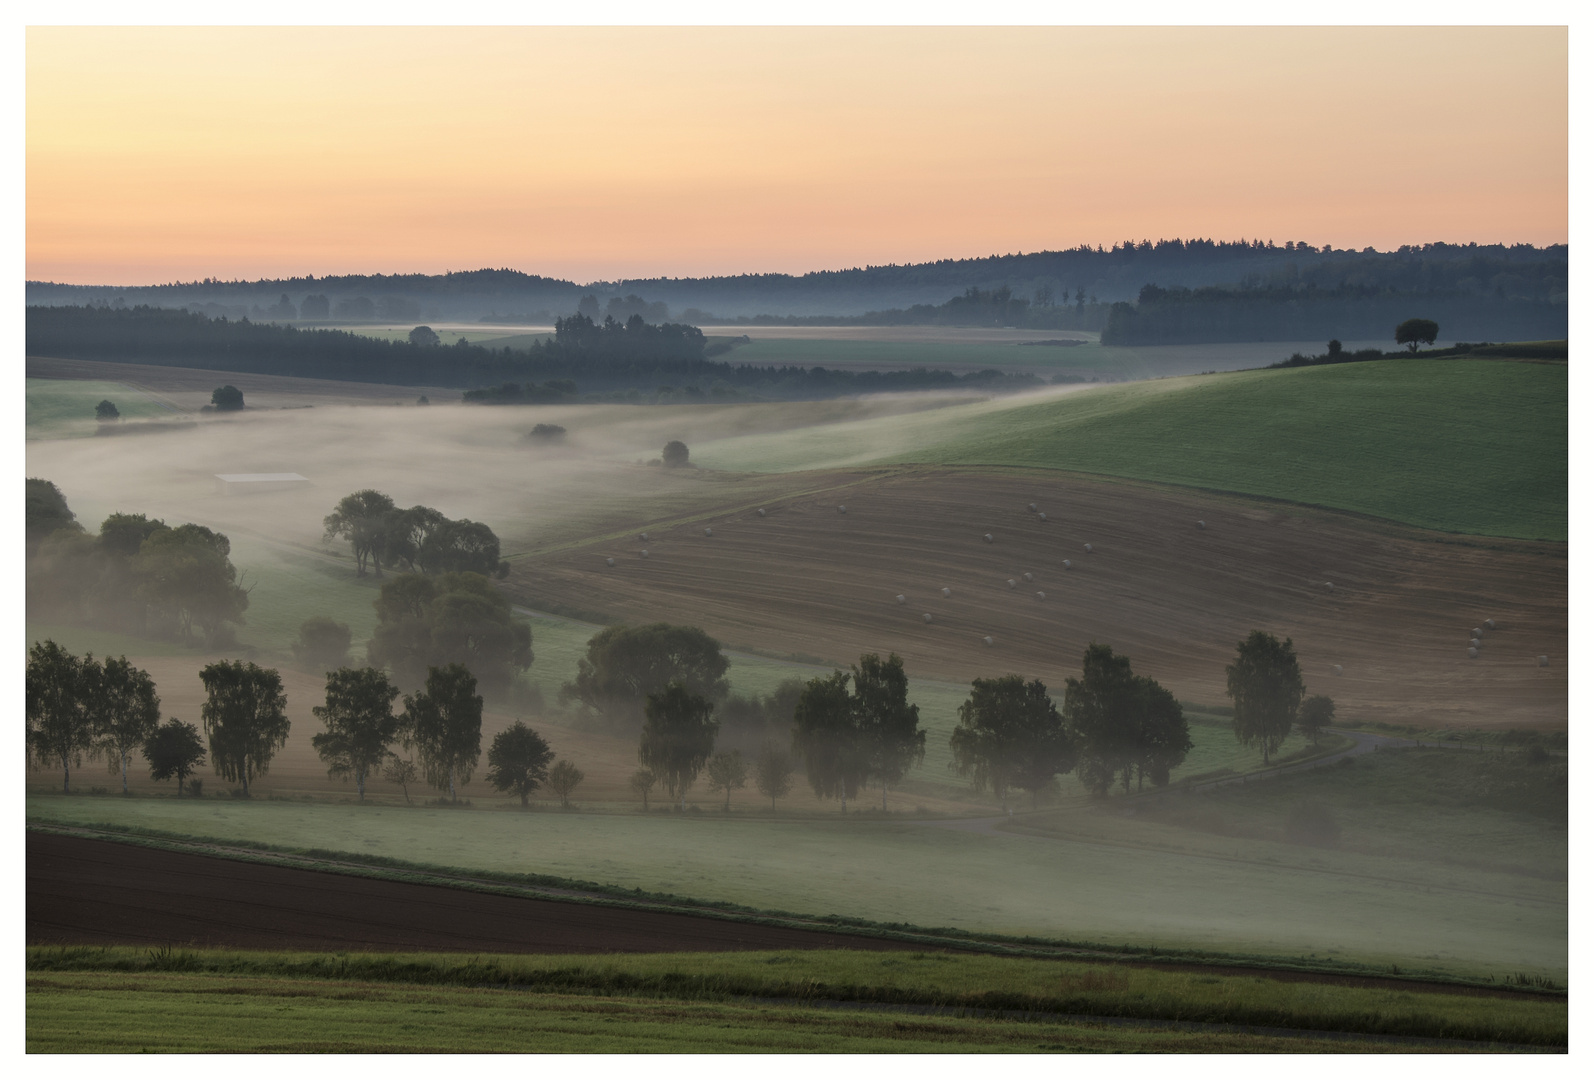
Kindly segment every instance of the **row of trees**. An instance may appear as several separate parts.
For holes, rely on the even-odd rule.
[[[231,561],[229,537],[197,524],[170,525],[142,514],[113,513],[103,521],[96,535],[83,530],[53,482],[30,477],[27,481],[27,601],[30,613],[68,620],[85,619],[127,632],[190,639],[197,631],[210,646],[224,641],[232,624],[242,624],[250,594]]]
[[[325,539],[348,539],[356,559],[358,576],[365,576],[367,562],[379,578],[384,566],[428,574],[470,572],[488,576],[505,577],[510,567],[500,559],[500,542],[489,526],[467,519],[451,520],[437,510],[420,505],[400,510],[391,497],[369,488],[345,496],[324,520]]]

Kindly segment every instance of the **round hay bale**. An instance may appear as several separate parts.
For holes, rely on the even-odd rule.
[[[943,597],[950,598],[952,594],[952,590],[944,586],[941,590]]]
[[[1047,520],[1047,515],[1043,512],[1038,514],[1039,520],[1043,522]]]
[[[1023,574],[1023,579],[1027,582],[1031,582],[1034,580],[1034,576],[1032,572],[1027,572]]]
[[[1484,626],[1488,629],[1493,631],[1496,627],[1495,621],[1491,618],[1484,621]]]
[[[1088,543],[1083,545],[1085,553],[1093,553],[1093,546]]]
[[[1343,669],[1342,665],[1334,664],[1332,670],[1335,675],[1343,675]]]
[[[923,613],[923,620],[926,624],[932,622],[932,615],[929,613]]]
[[[994,542],[993,535],[989,533],[983,535],[983,541],[989,544]]]
[[[1470,647],[1467,651],[1468,659],[1477,659],[1479,655],[1478,649],[1474,647]]]
[[[837,507],[839,513],[843,514],[847,514],[847,508],[844,504]]]
[[[990,636],[985,636],[983,639],[983,643],[988,647],[994,646],[994,639]]]
[[[1045,593],[1042,591],[1038,591],[1035,593],[1036,599],[1044,601],[1045,599]]]
[[[895,598],[898,604],[905,604],[906,600],[905,596],[902,594],[897,594]]]
[[[1203,530],[1206,528],[1206,524],[1204,520],[1198,520],[1197,523],[1198,528]]]
[[[1008,588],[1012,589],[1016,588],[1017,583],[1015,579],[1007,579]]]
[[[756,511],[757,515],[761,518],[766,516],[766,511],[762,507]]]
[[[1483,634],[1483,629],[1480,627],[1474,627],[1471,632],[1471,637],[1480,638]]]
[[[714,531],[709,527],[704,528],[704,535],[707,537],[712,537]]]
[[[647,543],[650,539],[649,533],[644,532],[640,534],[640,540]]]
[[[1334,586],[1332,582],[1325,582],[1324,584],[1326,591],[1330,592],[1334,591]]]
[[[605,559],[606,566],[612,567],[615,565],[615,561],[612,557]]]
[[[1537,657],[1538,666],[1543,667],[1549,667],[1549,659],[1547,655],[1541,655]]]
[[[1469,646],[1473,648],[1481,648],[1482,643],[1480,638],[1474,637],[1469,640]]]
[[[1072,564],[1070,560],[1064,558],[1062,565],[1065,570],[1071,569]]]
[[[1028,504],[1028,508],[1029,512],[1033,513],[1037,512],[1037,504],[1032,502],[1033,503]]]

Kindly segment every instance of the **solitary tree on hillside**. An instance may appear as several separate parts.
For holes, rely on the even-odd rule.
[[[405,696],[406,747],[415,747],[426,779],[435,789],[448,791],[450,800],[457,802],[457,787],[469,781],[480,758],[481,722],[483,698],[475,693],[476,679],[464,665],[450,664],[429,669],[424,691],[414,696]]]
[[[229,384],[215,389],[212,396],[212,405],[219,411],[236,411],[244,408],[244,397],[241,390]]]
[[[392,704],[399,692],[379,668],[342,668],[327,673],[325,705],[312,707],[312,713],[325,724],[326,730],[312,737],[312,745],[328,768],[329,776],[352,777],[356,783],[359,801],[363,801],[366,778],[390,755],[389,747],[399,736],[401,721],[392,711]]]
[[[1410,351],[1415,353],[1420,344],[1432,345],[1437,339],[1440,330],[1437,322],[1428,319],[1412,318],[1400,323],[1395,329],[1395,340],[1398,345],[1407,345]]]
[[[194,725],[181,722],[173,716],[167,723],[156,728],[144,745],[143,752],[149,763],[151,778],[159,782],[176,778],[178,798],[182,797],[187,778],[197,767],[204,764],[206,753],[199,731]]]
[[[562,808],[568,808],[570,796],[584,779],[584,773],[571,762],[563,759],[555,764],[549,773],[548,783],[551,789],[560,796]]]
[[[1303,736],[1309,738],[1314,746],[1318,745],[1322,731],[1332,724],[1334,718],[1335,706],[1332,698],[1326,695],[1315,695],[1302,702],[1297,719],[1297,725]]]
[[[681,809],[685,809],[685,796],[711,755],[719,725],[712,717],[714,706],[709,700],[692,692],[682,683],[672,682],[657,693],[648,694],[644,706],[645,719],[639,746],[640,764],[662,780],[673,800],[678,798]]]
[[[861,738],[869,756],[869,773],[881,784],[883,812],[888,809],[887,797],[890,786],[900,783],[914,764],[922,762],[925,752],[926,734],[919,726],[917,705],[907,702],[908,682],[901,657],[893,653],[883,662],[877,654],[864,654],[852,669],[854,706]]]
[[[677,440],[670,440],[663,448],[661,455],[663,463],[666,467],[680,467],[688,464],[689,456],[689,450],[684,442]]]
[[[63,769],[63,791],[70,793],[70,772],[73,765],[81,765],[84,756],[93,752],[95,736],[95,718],[92,706],[101,670],[91,655],[80,658],[62,649],[52,640],[34,644],[29,650],[25,678],[25,714],[29,755],[44,766],[59,764]]]
[[[1053,787],[1056,775],[1070,771],[1075,764],[1075,747],[1044,684],[1037,679],[1026,684],[1018,674],[998,678],[973,680],[970,698],[959,707],[959,725],[951,734],[952,768],[960,775],[971,779],[977,791],[991,790],[1006,811],[1009,790],[1015,788],[1029,792],[1033,799]]]
[[[1288,736],[1305,693],[1304,685],[1291,638],[1280,643],[1273,635],[1257,630],[1237,645],[1236,661],[1227,666],[1227,692],[1234,703],[1234,732],[1243,745],[1260,745],[1264,766]]]
[[[767,743],[754,764],[754,779],[757,790],[771,801],[773,811],[777,799],[788,794],[792,787],[792,780],[795,769],[795,763],[789,751],[774,743]]]
[[[548,766],[554,755],[546,740],[536,731],[518,720],[512,726],[496,735],[488,751],[489,769],[485,777],[495,790],[511,792],[520,797],[523,808],[529,806],[529,795],[549,779]]]
[[[747,768],[738,750],[717,752],[707,762],[707,772],[709,779],[709,791],[714,792],[724,791],[725,796],[724,810],[728,812],[731,792],[746,787],[747,777]]]
[[[101,666],[90,707],[97,735],[97,750],[105,754],[111,772],[120,770],[124,795],[128,794],[127,770],[133,753],[142,748],[159,724],[160,702],[149,674],[132,666],[124,656],[116,659],[107,658]]]
[[[435,346],[441,344],[441,339],[437,333],[428,326],[416,326],[409,332],[408,339],[411,344],[421,346]]]
[[[116,405],[108,399],[104,399],[96,405],[95,414],[97,420],[103,422],[116,421],[120,419],[120,414]]]
[[[849,673],[836,671],[831,676],[810,680],[796,703],[793,730],[793,748],[802,758],[811,787],[818,798],[840,797],[843,814],[848,800],[853,798],[868,779],[871,753],[860,731],[855,701],[848,690]]]
[[[286,744],[290,726],[279,672],[244,661],[217,661],[202,669],[199,675],[208,695],[200,714],[209,740],[211,763],[224,780],[241,783],[244,797],[250,797],[249,784],[256,776],[265,774],[276,751]]]

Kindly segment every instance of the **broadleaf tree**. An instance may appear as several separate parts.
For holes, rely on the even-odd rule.
[[[893,652],[885,661],[873,653],[863,655],[852,669],[854,706],[860,737],[869,757],[869,775],[881,785],[882,811],[888,810],[888,793],[891,786],[900,783],[912,767],[923,761],[927,734],[920,728],[918,706],[907,701],[908,682],[902,659]]]
[[[30,646],[25,676],[25,721],[30,759],[46,766],[59,764],[63,771],[63,791],[70,793],[71,770],[74,765],[81,766],[84,756],[94,754],[96,734],[92,703],[100,668],[91,655],[79,658],[48,639]]]
[[[718,641],[696,627],[656,623],[637,627],[610,626],[589,640],[586,655],[579,660],[577,677],[560,688],[561,701],[576,700],[604,716],[617,727],[640,720],[647,697],[679,682],[687,691],[712,703],[724,698],[729,688],[724,676],[729,664]]]
[[[245,798],[250,796],[249,784],[257,777],[265,774],[275,753],[285,745],[290,727],[280,675],[275,669],[264,669],[248,661],[218,661],[203,668],[199,673],[208,697],[201,707],[201,718],[208,737],[212,767],[225,780],[241,784]]]
[[[356,785],[359,800],[363,802],[367,777],[390,755],[390,747],[399,736],[402,722],[393,712],[392,705],[399,693],[381,669],[344,667],[327,673],[325,704],[312,707],[312,712],[327,729],[312,737],[312,745],[327,767],[329,776],[352,778]]]
[[[644,705],[644,723],[639,744],[639,763],[663,782],[672,799],[684,810],[685,797],[712,753],[719,725],[713,718],[714,706],[712,702],[678,682],[671,682],[658,692],[647,695]]]
[[[198,767],[205,763],[206,751],[198,728],[173,717],[154,730],[144,745],[143,752],[149,764],[151,778],[157,781],[177,780],[177,795],[181,797],[189,775]]]
[[[1077,754],[1075,745],[1045,685],[1039,679],[1026,683],[1020,675],[1010,675],[998,678],[973,680],[970,697],[959,707],[959,723],[951,734],[952,768],[962,777],[969,778],[977,791],[989,791],[999,799],[1005,812],[1011,788],[1027,791],[1034,801],[1054,786],[1056,776],[1073,770]]]
[[[131,665],[124,657],[103,660],[90,707],[95,722],[97,749],[106,756],[107,765],[112,772],[120,771],[123,794],[128,794],[128,767],[135,752],[140,751],[160,722],[160,701],[149,673]]]
[[[843,814],[849,799],[854,799],[869,778],[870,752],[859,726],[855,701],[848,688],[851,673],[836,671],[829,676],[810,680],[797,700],[794,713],[793,748],[801,758],[811,787],[818,798],[839,798]]]
[[[1255,629],[1244,641],[1238,643],[1235,661],[1226,667],[1227,693],[1234,703],[1233,731],[1244,746],[1260,746],[1264,767],[1290,733],[1306,691],[1292,641],[1287,637],[1281,644],[1275,636]]]
[[[518,719],[512,726],[498,733],[489,747],[487,780],[495,790],[509,792],[519,796],[523,808],[529,806],[529,795],[549,779],[548,765],[554,759],[554,752],[538,732]]]
[[[481,756],[481,726],[483,699],[476,693],[477,679],[460,663],[430,668],[423,692],[405,698],[405,745],[416,750],[419,765],[428,783],[438,790],[447,790],[451,801],[458,802],[458,786],[468,783]]]
[[[747,782],[747,768],[739,750],[719,751],[709,758],[705,766],[709,780],[708,787],[711,792],[723,792],[725,796],[724,810],[729,812],[731,792],[745,787]]]

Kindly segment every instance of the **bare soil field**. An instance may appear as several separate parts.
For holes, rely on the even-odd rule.
[[[1460,539],[1339,513],[1191,491],[1039,471],[908,468],[793,476],[789,495],[754,506],[733,502],[737,485],[725,485],[725,503],[674,519],[623,522],[623,507],[595,539],[515,561],[508,590],[527,607],[598,612],[633,623],[663,620],[698,625],[725,642],[849,662],[865,651],[899,652],[912,675],[959,680],[1014,672],[1045,680],[1058,696],[1089,642],[1107,642],[1184,701],[1225,702],[1225,668],[1238,642],[1255,628],[1293,639],[1311,692],[1334,697],[1340,723],[1379,722],[1437,727],[1567,726],[1567,552],[1563,544]],[[1478,660],[1466,657],[1470,631],[1492,617]]]
[[[218,385],[231,384],[242,390],[247,408],[291,408],[317,404],[372,405],[412,405],[421,394],[446,395],[446,400],[457,400],[460,392],[408,386],[264,375],[218,370],[105,362],[28,356],[25,361],[27,378],[95,380],[121,382],[152,396],[171,407],[174,412],[195,412],[210,403],[212,393]]]
[[[27,835],[27,944],[182,945],[260,949],[311,949],[525,953],[693,952],[780,949],[923,949],[922,945],[833,932],[765,926],[705,917],[522,898],[287,868],[30,831]]]

